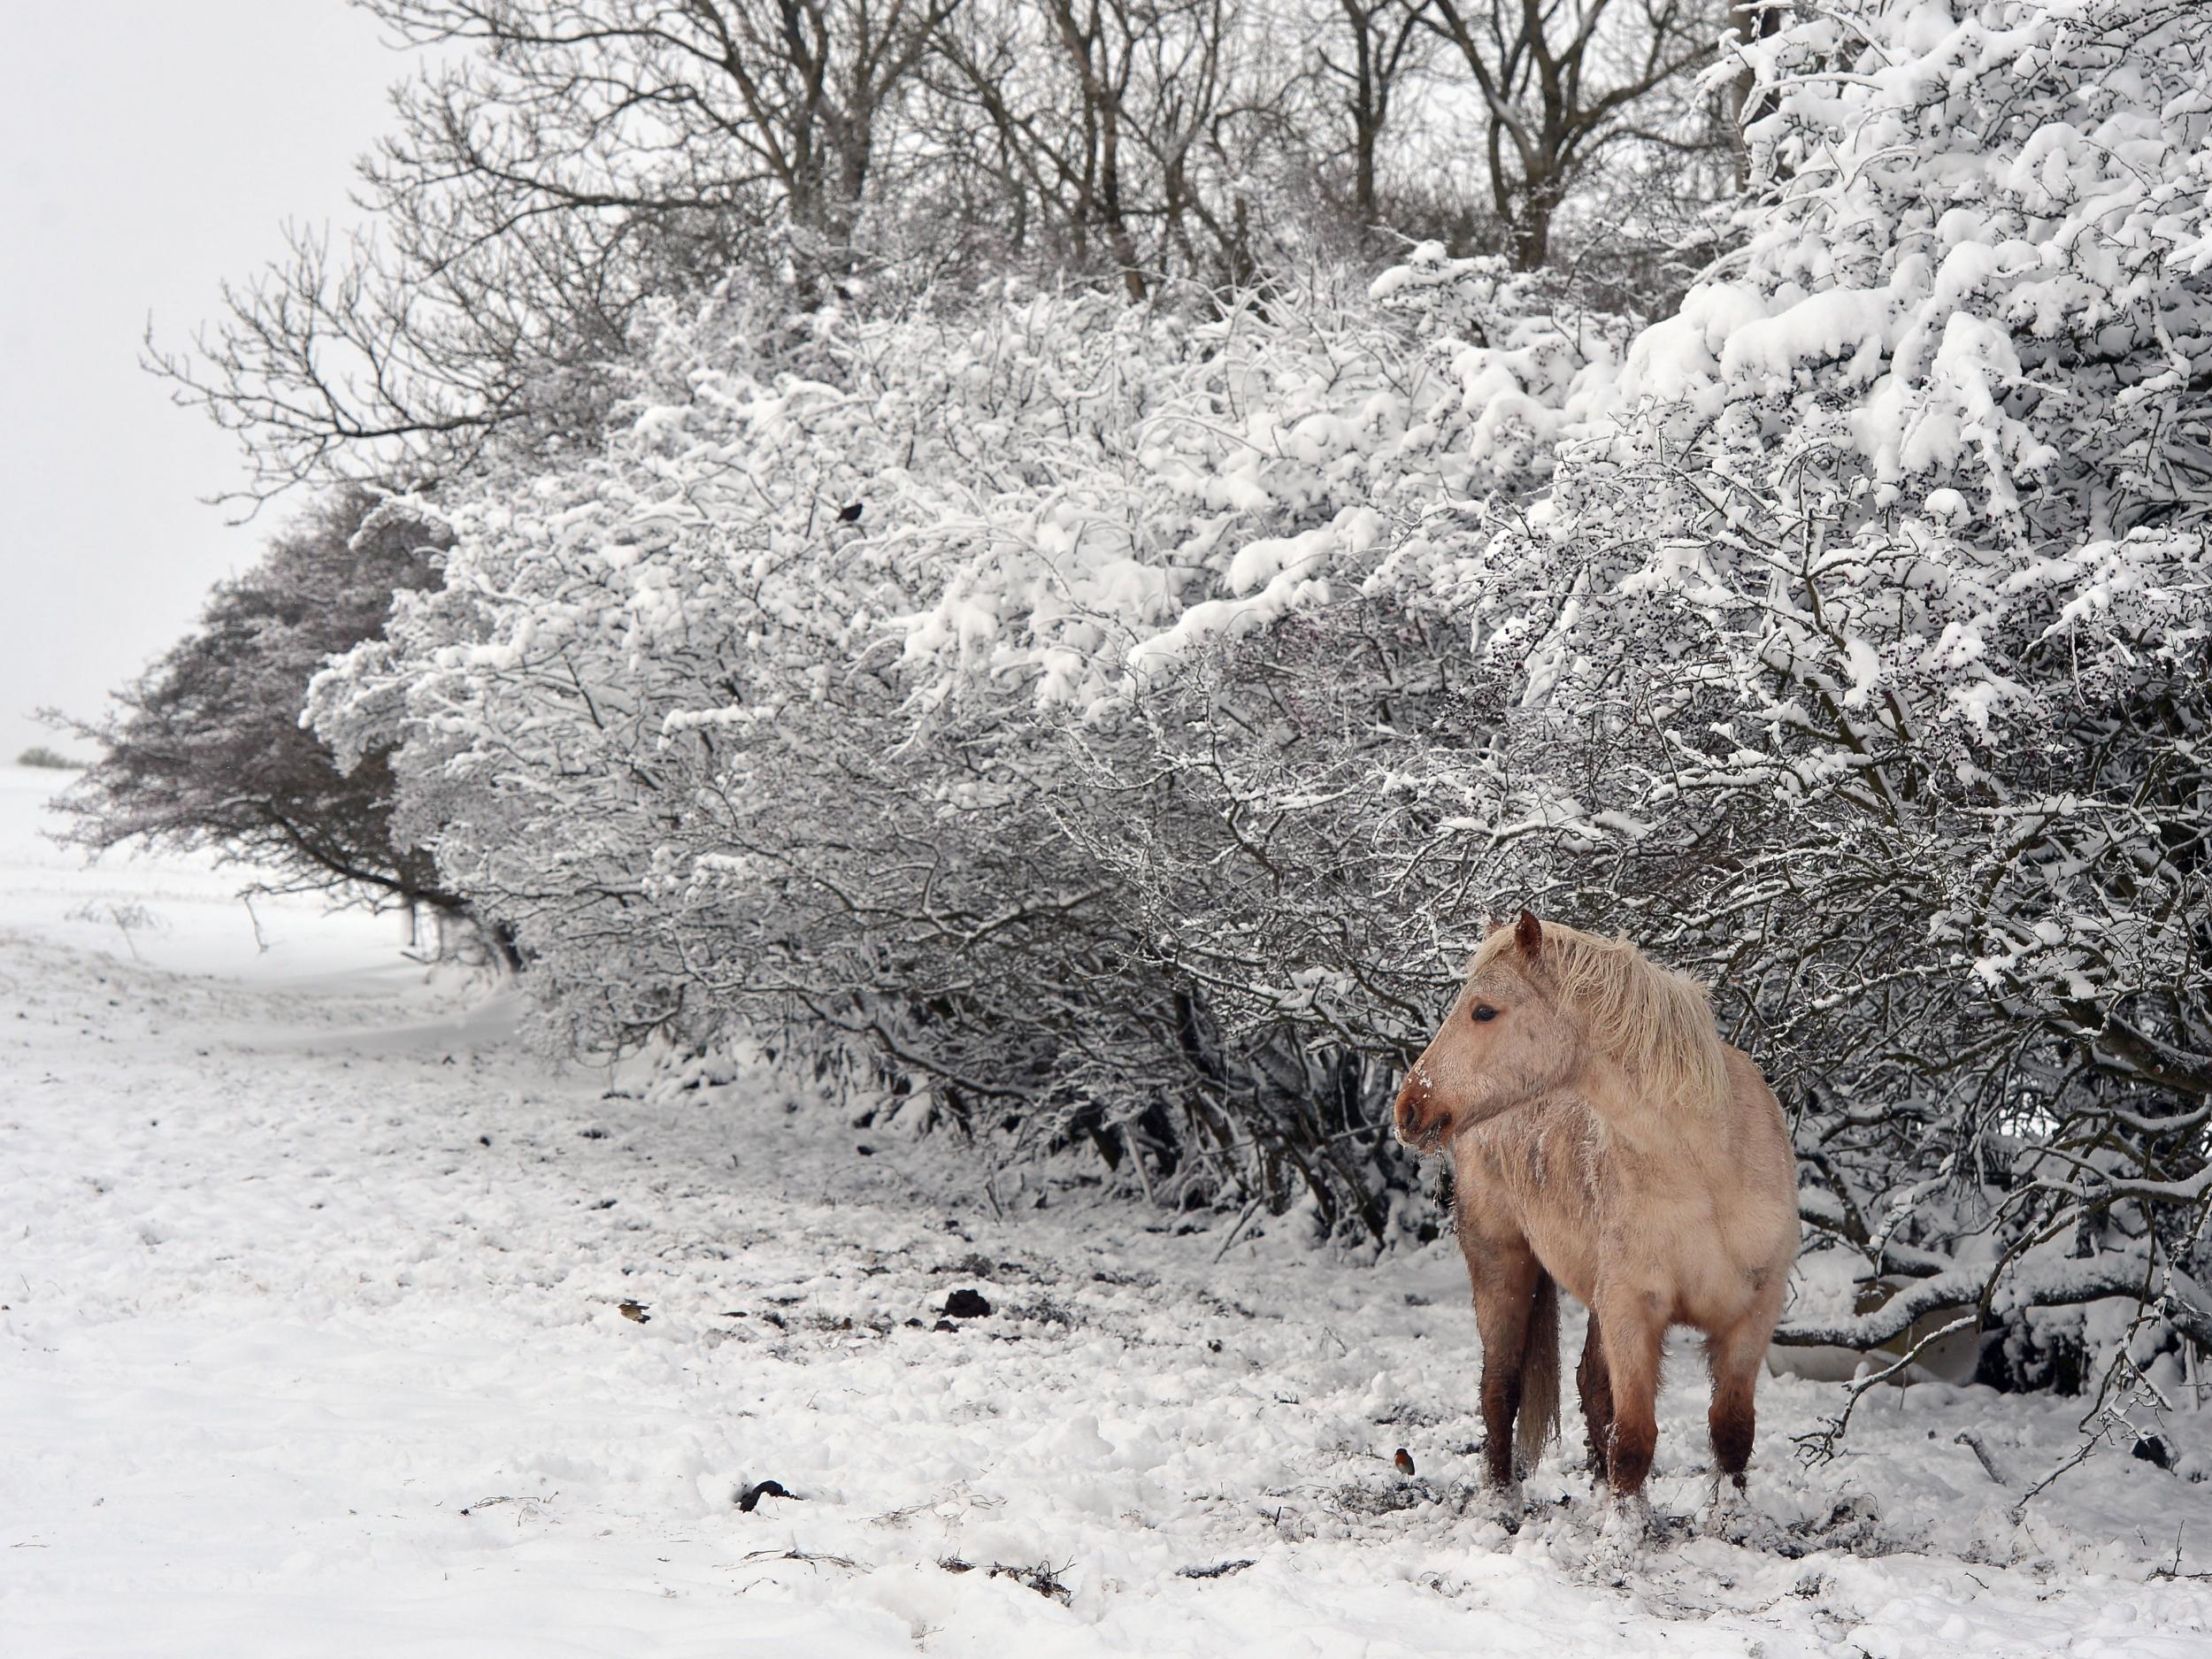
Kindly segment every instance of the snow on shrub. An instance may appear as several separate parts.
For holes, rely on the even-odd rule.
[[[1962,1300],[1992,1321],[1991,1374],[2025,1384],[2069,1372],[2124,1386],[2159,1343],[2212,1341],[2203,1219],[2212,1203],[2211,894],[2212,559],[2208,557],[2211,17],[2174,4],[1817,7],[1756,47],[1759,175],[1736,251],[1611,365],[1605,351],[1549,378],[1518,477],[1408,467],[1406,438],[1441,396],[1371,438],[1338,495],[1247,490],[1230,557],[1219,580],[1302,584],[1255,629],[1218,594],[1137,648],[1181,655],[1134,700],[1148,741],[1091,749],[1133,820],[1071,825],[1129,896],[1156,956],[1209,989],[1214,1016],[1244,1044],[1389,1060],[1432,1013],[1485,908],[1528,902],[1637,940],[1712,980],[1724,1018],[1796,1108],[1814,1229],[1912,1288],[1863,1316],[1798,1318],[1796,1339],[1869,1346]],[[2062,1363],[2039,1355],[2051,1307],[2116,1298],[2130,1338]],[[1263,479],[1310,408],[1310,383],[1278,382],[1279,403],[1229,430]],[[1372,551],[1348,551],[1337,514],[1381,513]],[[1480,442],[1462,425],[1440,453],[1462,459]]]
[[[966,548],[940,537],[947,564],[942,594],[908,624],[906,658],[936,699],[980,678],[1032,685],[1042,706],[1090,716],[1125,706],[1129,695],[1205,641],[1245,637],[1348,589],[1406,590],[1430,578],[1424,526],[1455,521],[1493,498],[1525,495],[1549,479],[1555,434],[1606,387],[1627,332],[1625,319],[1574,307],[1556,277],[1509,272],[1497,258],[1455,259],[1426,242],[1359,295],[1326,273],[1302,291],[1277,291],[1194,330],[1168,394],[1120,434],[1128,465],[1111,480],[1064,472],[1047,511],[1010,525],[1004,515],[1020,498],[1000,497],[995,534]]]

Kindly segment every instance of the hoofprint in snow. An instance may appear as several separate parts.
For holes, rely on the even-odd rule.
[[[1801,1469],[1790,1440],[1836,1408],[1834,1386],[1768,1379],[1745,1542],[1703,1534],[1702,1370],[1687,1348],[1672,1356],[1654,1493],[1669,1535],[1630,1561],[1602,1547],[1576,1445],[1547,1459],[1517,1536],[1460,1502],[1476,1472],[1473,1319],[1449,1245],[1359,1264],[1254,1231],[1174,1221],[1069,1187],[987,1171],[956,1142],[866,1129],[761,1077],[642,1099],[526,1057],[507,995],[426,979],[382,922],[264,902],[258,939],[227,875],[173,862],[81,868],[35,838],[50,775],[0,772],[0,1650],[15,1659],[85,1655],[827,1655],[1656,1654],[2204,1655],[2212,1644],[2212,1487],[2102,1450],[2013,1515],[2016,1500],[2071,1451],[2078,1403],[1924,1385],[1869,1399],[1840,1459]],[[979,1292],[987,1316],[944,1319],[955,1290]],[[1957,1435],[1976,1429],[2002,1485]]]

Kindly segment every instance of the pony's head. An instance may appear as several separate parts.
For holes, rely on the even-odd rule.
[[[1425,1152],[1437,1150],[1462,1132],[1528,1099],[1572,1084],[1594,1054],[1604,1056],[1632,1080],[1638,1098],[1660,1110],[1698,1110],[1727,1099],[1726,1062],[1704,988],[1694,979],[1661,968],[1624,941],[1602,939],[1559,924],[1544,925],[1525,910],[1511,927],[1496,926],[1480,942],[1463,990],[1436,1035],[1411,1068],[1397,1098],[1395,1118],[1399,1139]]]
[[[1479,947],[1465,984],[1435,1036],[1408,1072],[1395,1103],[1395,1129],[1401,1141],[1421,1151],[1438,1151],[1463,1130],[1497,1116],[1517,1103],[1570,1081],[1581,1064],[1583,1039],[1550,994],[1544,927],[1533,915],[1525,910],[1511,928],[1494,927]]]

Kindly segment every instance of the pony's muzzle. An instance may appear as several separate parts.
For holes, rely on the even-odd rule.
[[[1448,1135],[1451,1120],[1449,1110],[1436,1102],[1425,1076],[1417,1068],[1408,1076],[1396,1098],[1394,1112],[1395,1133],[1401,1142],[1418,1151],[1432,1152],[1440,1149]]]

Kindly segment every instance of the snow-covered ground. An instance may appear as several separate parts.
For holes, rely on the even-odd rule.
[[[1530,1488],[1540,1507],[1515,1537],[1455,1501],[1473,1475],[1475,1341],[1461,1265],[1447,1246],[1363,1267],[1269,1238],[1181,1229],[1070,1187],[1041,1209],[1002,1202],[956,1143],[889,1137],[752,1080],[649,1102],[532,1062],[511,1042],[512,1003],[408,962],[387,921],[261,903],[262,949],[229,876],[176,861],[81,867],[35,834],[53,775],[0,770],[0,1655],[761,1655],[1189,1654],[1313,1656],[1533,1654],[2207,1655],[2211,1647],[2212,1490],[2109,1452],[2068,1473],[2014,1520],[2013,1502],[2070,1449],[2078,1406],[1927,1384],[1870,1399],[1840,1460],[1802,1470],[1790,1441],[1835,1406],[1833,1386],[1769,1380],[1745,1544],[1678,1527],[1624,1568],[1599,1542],[1578,1458],[1556,1449]],[[1678,1518],[1702,1502],[1702,1378],[1686,1350],[1664,1395],[1656,1502]],[[985,1297],[988,1316],[940,1323],[949,1294]],[[2000,1486],[1956,1434],[1972,1426],[2008,1480]],[[769,1479],[791,1495],[733,1500]]]

